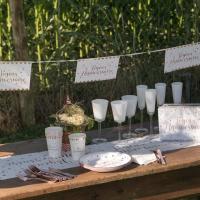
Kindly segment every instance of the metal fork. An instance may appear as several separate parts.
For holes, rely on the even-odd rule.
[[[29,170],[35,174],[36,176],[39,175],[37,176],[42,176],[46,178],[55,180],[56,181],[61,181],[66,180],[66,178],[62,176],[62,177],[57,174],[53,174],[48,172],[49,171],[41,170],[35,166],[34,165],[30,165],[29,168]]]
[[[34,177],[45,179],[49,181],[53,181],[56,182],[60,180],[58,180],[54,177],[49,176],[41,174],[39,174],[29,169],[25,169],[24,171],[27,175],[27,176],[35,178]]]
[[[49,168],[49,171],[52,172],[62,175],[72,178],[74,178],[78,176],[70,173],[64,172],[60,170],[52,168]]]
[[[50,174],[57,177],[59,179],[61,178],[62,180],[66,180],[74,178],[75,176],[71,174],[67,173],[63,173],[62,171],[55,169],[51,168],[47,171],[48,170],[42,170],[33,165],[29,166],[29,167],[31,170],[36,172],[40,174],[40,173],[44,173],[45,174],[50,175]]]
[[[52,181],[48,181],[48,180],[42,178],[34,177],[25,176],[21,174],[17,174],[17,177],[21,180],[25,182],[26,181],[32,180],[36,180],[48,183],[54,183]]]

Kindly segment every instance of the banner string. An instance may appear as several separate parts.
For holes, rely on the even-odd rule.
[[[144,54],[148,54],[153,53],[167,51],[165,50],[176,48],[187,46],[193,45],[195,44],[199,44],[199,42],[197,43],[195,43],[184,45],[173,47],[160,49],[154,50],[148,50],[146,51],[133,53],[129,54],[125,54],[110,56],[99,57],[93,58],[83,58],[77,59],[61,60],[51,60],[47,61],[49,60],[32,61],[0,61],[0,65],[2,63],[6,64],[7,63],[28,63],[35,64],[52,63],[60,63],[71,62],[75,62],[79,60],[97,59],[100,59],[110,57],[130,57]]]
[[[99,59],[109,57],[130,57],[134,56],[139,55],[150,53],[161,52],[167,50],[166,47],[165,49],[153,50],[149,51],[139,52],[128,54],[123,54],[111,56],[98,57],[94,58],[82,58],[75,60],[69,59],[71,60],[57,60],[43,61],[45,60],[41,61],[29,61],[32,62],[33,64],[40,63],[52,63],[59,62],[57,63],[71,62],[75,62],[79,60],[97,59]]]

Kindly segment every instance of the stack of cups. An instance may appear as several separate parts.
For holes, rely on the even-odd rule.
[[[49,158],[56,159],[61,157],[62,149],[62,144],[63,128],[61,127],[49,127],[45,129],[45,134],[47,143]]]

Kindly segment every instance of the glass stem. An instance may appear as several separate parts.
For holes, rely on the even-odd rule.
[[[159,112],[158,111],[160,106],[158,104],[157,113],[157,125],[159,128]]]
[[[98,122],[98,137],[101,138],[102,136],[101,126],[101,122]]]
[[[129,135],[131,133],[132,127],[132,120],[130,116],[129,121]]]
[[[121,123],[119,123],[118,126],[118,140],[121,140]]]
[[[154,134],[153,133],[153,115],[150,115],[150,135]]]
[[[140,122],[140,128],[143,128],[143,110],[139,110],[141,111]]]

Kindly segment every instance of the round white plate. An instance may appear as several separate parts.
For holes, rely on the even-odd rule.
[[[109,172],[118,170],[126,166],[130,163],[131,163],[131,156],[127,154],[118,152],[97,152],[93,153],[87,154],[80,158],[80,165],[85,168],[93,171],[100,172]]]

